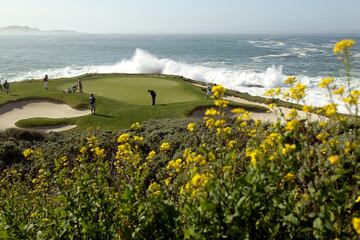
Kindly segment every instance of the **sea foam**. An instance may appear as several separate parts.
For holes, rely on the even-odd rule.
[[[286,76],[282,73],[282,66],[273,66],[268,68],[262,72],[257,72],[253,70],[249,70],[231,69],[223,67],[210,67],[205,64],[190,64],[176,61],[169,59],[161,59],[154,55],[142,49],[137,49],[130,59],[124,59],[113,65],[72,66],[64,67],[66,68],[45,69],[16,74],[9,80],[14,81],[19,81],[27,79],[37,79],[42,78],[44,74],[48,74],[50,78],[68,77],[72,77],[88,73],[131,73],[154,74],[162,74],[177,75],[196,80],[207,82],[222,84],[229,86],[251,86],[272,87],[283,86],[283,81]]]

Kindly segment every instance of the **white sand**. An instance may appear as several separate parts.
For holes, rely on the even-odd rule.
[[[90,110],[79,110],[72,108],[66,104],[62,104],[41,100],[27,100],[23,101],[20,101],[9,103],[0,107],[0,130],[16,127],[15,123],[20,120],[25,119],[42,117],[45,118],[69,118],[78,117],[90,114]],[[63,125],[61,126],[47,127],[43,127],[33,128],[48,132],[52,131],[57,132],[68,130],[72,128],[76,127],[76,125]]]

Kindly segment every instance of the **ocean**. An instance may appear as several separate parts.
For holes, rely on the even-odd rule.
[[[352,69],[352,84],[354,89],[360,89],[360,35],[351,36],[333,35],[185,35],[101,35],[83,34],[85,35],[51,36],[0,36],[0,80],[17,81],[42,78],[46,73],[51,78],[70,77],[88,73],[158,73],[182,76],[196,80],[221,84],[229,88],[254,95],[262,96],[267,88],[278,87],[286,88],[283,82],[289,75],[296,76],[300,82],[307,84],[309,89],[306,99],[307,105],[322,106],[328,102],[327,92],[317,87],[320,77],[331,76],[336,77],[339,84],[344,84],[344,73],[342,64],[332,52],[335,43],[344,38],[354,39],[359,43],[354,48],[351,65]],[[344,107],[338,99],[340,111],[345,112]]]

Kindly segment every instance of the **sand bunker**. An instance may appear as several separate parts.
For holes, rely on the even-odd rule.
[[[62,104],[41,100],[23,100],[25,101],[20,101],[9,103],[0,107],[0,130],[16,127],[15,123],[20,120],[25,119],[42,117],[43,118],[70,118],[83,116],[88,114],[91,112],[88,110],[79,110],[72,108],[66,104]],[[64,131],[76,127],[76,125],[63,125],[61,126],[51,126],[32,128],[33,129],[38,129],[47,132],[53,131],[56,132]]]

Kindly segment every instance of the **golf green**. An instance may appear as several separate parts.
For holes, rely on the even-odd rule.
[[[40,80],[32,80],[14,83],[11,83],[11,90],[10,94],[0,93],[0,106],[8,103],[12,101],[19,101],[27,99],[58,101],[69,105],[75,108],[89,108],[88,100],[90,93],[94,93],[96,100],[96,115],[89,115],[73,118],[69,118],[55,119],[50,116],[47,118],[38,118],[24,119],[17,122],[16,125],[20,127],[30,127],[68,125],[77,125],[77,128],[69,131],[80,131],[89,128],[99,128],[105,130],[110,130],[126,128],[135,122],[141,122],[153,119],[176,118],[183,118],[188,116],[196,108],[212,105],[212,99],[204,99],[205,93],[200,88],[187,81],[179,77],[162,75],[124,74],[87,74],[82,76],[72,78],[50,79],[49,84],[49,91],[45,91]],[[64,93],[63,90],[76,85],[79,78],[82,79],[84,93]],[[147,90],[149,89],[155,90],[157,94],[157,102],[156,106],[151,106],[151,97]],[[241,107],[248,108],[259,108],[259,107],[247,105]],[[263,108],[259,111],[265,111]]]
[[[165,104],[198,100],[202,97],[198,91],[192,91],[187,85],[180,82],[180,81],[168,78],[139,75],[141,76],[135,76],[101,77],[93,79],[87,79],[83,81],[84,89],[84,93],[94,93],[95,95],[109,98],[130,104],[145,105],[149,105],[151,102],[151,98],[148,92],[149,88],[155,91],[157,95],[156,99],[158,104]],[[62,85],[60,89],[66,88],[68,86]]]

